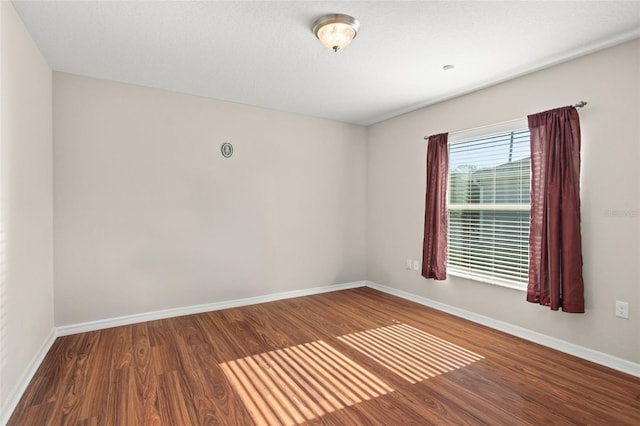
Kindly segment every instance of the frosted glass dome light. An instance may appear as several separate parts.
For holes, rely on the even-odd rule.
[[[354,18],[348,15],[340,14],[330,14],[322,16],[315,21],[313,25],[313,32],[325,47],[336,52],[347,46],[356,36],[360,27],[360,23]]]

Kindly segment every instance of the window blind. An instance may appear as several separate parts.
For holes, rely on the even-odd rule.
[[[524,285],[528,279],[528,251],[530,196],[530,156],[529,131],[527,129],[460,141],[449,144],[448,241],[448,269],[474,276]]]

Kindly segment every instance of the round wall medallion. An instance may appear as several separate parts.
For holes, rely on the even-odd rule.
[[[221,152],[223,156],[223,157],[228,158],[232,156],[233,152],[233,146],[229,143],[223,143],[221,146]]]

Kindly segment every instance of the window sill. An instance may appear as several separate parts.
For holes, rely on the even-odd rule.
[[[490,277],[475,274],[450,268],[447,268],[447,273],[448,275],[471,280],[483,283],[507,288],[515,290],[524,291],[528,290],[526,284]]]

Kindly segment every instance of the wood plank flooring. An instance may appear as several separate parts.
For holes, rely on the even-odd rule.
[[[360,288],[107,329],[57,338],[9,421],[9,425],[210,425],[294,424],[371,425],[441,424],[535,425],[546,424],[640,425],[640,379],[505,334],[369,288]]]

